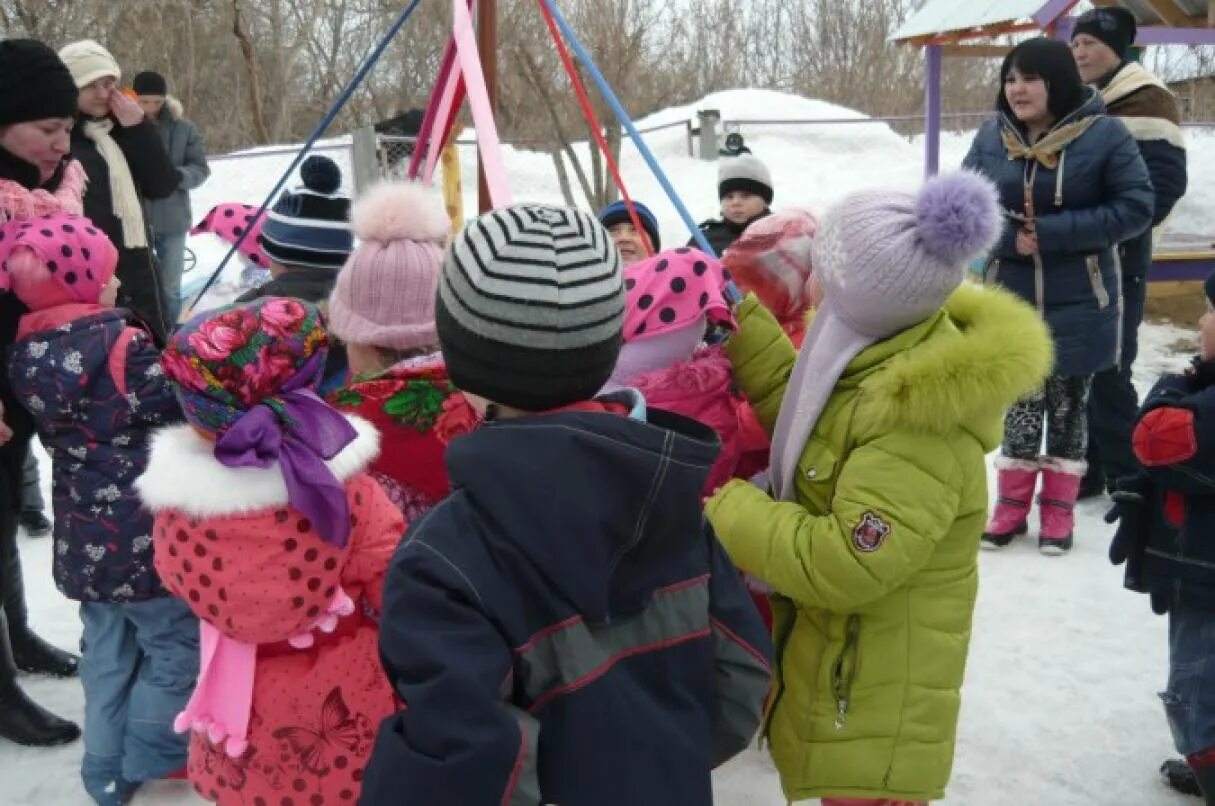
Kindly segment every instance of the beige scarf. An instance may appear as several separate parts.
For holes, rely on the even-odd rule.
[[[1080,120],[1057,127],[1044,136],[1031,146],[1026,143],[1018,131],[1006,123],[1001,129],[1003,144],[1010,159],[1024,159],[1028,161],[1035,161],[1047,169],[1054,169],[1058,167],[1061,153],[1071,143],[1082,135],[1096,120],[1098,116],[1089,116]]]
[[[126,158],[116,141],[110,135],[114,125],[112,120],[104,119],[95,121],[87,121],[84,126],[84,135],[95,144],[108,169],[113,213],[121,221],[123,230],[123,247],[132,249],[148,247],[143,210]]]

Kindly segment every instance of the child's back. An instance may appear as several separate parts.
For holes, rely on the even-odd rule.
[[[16,394],[35,417],[40,437],[52,458],[55,535],[54,568],[57,587],[69,598],[90,601],[135,601],[165,594],[152,564],[151,515],[143,509],[132,485],[146,466],[149,429],[181,420],[178,405],[159,368],[159,354],[146,331],[132,327],[124,309],[105,309],[62,321],[52,314],[27,314],[10,356],[9,370]]]
[[[376,186],[361,197],[352,210],[352,226],[360,242],[343,267],[329,301],[330,331],[348,345],[352,379],[331,397],[336,407],[359,414],[374,423],[382,434],[383,450],[371,469],[411,523],[450,491],[443,459],[446,442],[442,423],[463,400],[449,379],[439,350],[435,322],[435,296],[444,246],[450,231],[450,222],[439,194],[417,183],[391,182]]]
[[[448,255],[438,297],[437,320],[448,371],[489,421],[447,449],[454,492],[413,526],[394,558],[386,584],[380,649],[388,675],[407,709],[383,723],[364,786],[365,804],[555,803],[576,806],[712,803],[710,770],[743,749],[754,735],[768,684],[769,641],[737,575],[701,516],[700,495],[718,446],[711,429],[663,411],[645,411],[632,391],[590,401],[615,364],[624,300],[619,260],[600,225],[577,211],[521,204],[471,222]],[[498,257],[476,266],[491,244]]]

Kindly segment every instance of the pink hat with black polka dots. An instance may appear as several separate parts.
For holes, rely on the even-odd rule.
[[[192,236],[208,232],[216,235],[229,244],[235,244],[245,230],[250,230],[241,243],[239,251],[245,260],[263,269],[269,268],[271,261],[262,248],[262,228],[267,216],[261,216],[254,223],[253,219],[258,207],[239,203],[223,203],[212,208],[202,220],[189,231]]]
[[[626,343],[647,339],[687,327],[699,320],[735,328],[736,323],[725,295],[725,287],[731,277],[719,260],[695,249],[684,247],[660,253],[624,269],[627,298],[623,337]]]
[[[64,304],[95,304],[115,272],[118,258],[117,251],[107,236],[82,216],[59,213],[34,219],[11,220],[0,229],[0,261],[8,274],[12,291],[30,310],[40,310]]]

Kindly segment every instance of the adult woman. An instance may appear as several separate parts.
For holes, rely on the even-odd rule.
[[[32,217],[61,209],[80,212],[84,178],[81,167],[67,156],[78,94],[70,75],[53,50],[38,41],[9,39],[0,44],[0,123],[0,222],[15,217]],[[3,567],[0,579],[0,736],[27,745],[53,745],[77,739],[80,734],[77,726],[51,714],[30,701],[16,684],[17,668],[66,676],[76,673],[76,658],[44,643],[29,630],[16,544],[23,465],[33,431],[32,419],[13,396],[6,367],[0,374],[0,401],[3,405],[4,427],[0,427],[0,555]],[[14,341],[19,316],[26,311],[14,295],[0,295],[0,355]]]
[[[1043,388],[1012,406],[1006,418],[1002,454],[997,463],[999,499],[983,538],[985,547],[1002,548],[1027,530],[1027,518],[1038,476],[1041,471],[1039,548],[1045,555],[1065,555],[1072,547],[1073,509],[1084,472],[1087,443],[1087,400],[1093,374],[1116,364],[1120,338],[1121,290],[1116,246],[1150,226],[1154,201],[1147,170],[1134,140],[1121,121],[1106,116],[1099,94],[1084,86],[1067,44],[1041,38],[1018,44],[1003,62],[997,117],[980,128],[964,164],[995,181],[1009,223],[988,261],[986,277],[1036,304],[1053,332],[1055,365]],[[1039,457],[1045,421],[1046,455]]]
[[[153,122],[148,120],[139,105],[116,88],[122,72],[110,52],[93,40],[84,40],[64,46],[58,54],[71,72],[79,93],[79,117],[71,137],[72,156],[81,162],[89,179],[84,201],[84,214],[103,230],[119,250],[118,277],[122,284],[119,302],[143,318],[162,342],[169,328],[159,274],[150,245],[152,241],[143,199],[164,199],[174,194],[180,182],[180,174],[172,163]]]

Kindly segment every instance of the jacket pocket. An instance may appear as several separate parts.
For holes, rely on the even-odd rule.
[[[1090,254],[1085,257],[1086,268],[1099,309],[1103,310],[1109,306],[1111,302],[1109,292],[1105,287],[1102,275],[1099,254]]]
[[[861,617],[855,613],[847,616],[844,641],[831,667],[831,676],[832,694],[835,700],[836,714],[834,725],[836,731],[841,731],[845,729],[851,698],[852,687],[856,676],[859,656],[859,640],[861,624]]]
[[[807,490],[826,491],[828,498],[833,487],[839,463],[837,454],[826,441],[816,436],[812,436],[803,450],[797,466],[798,477],[797,486],[807,485]]]

